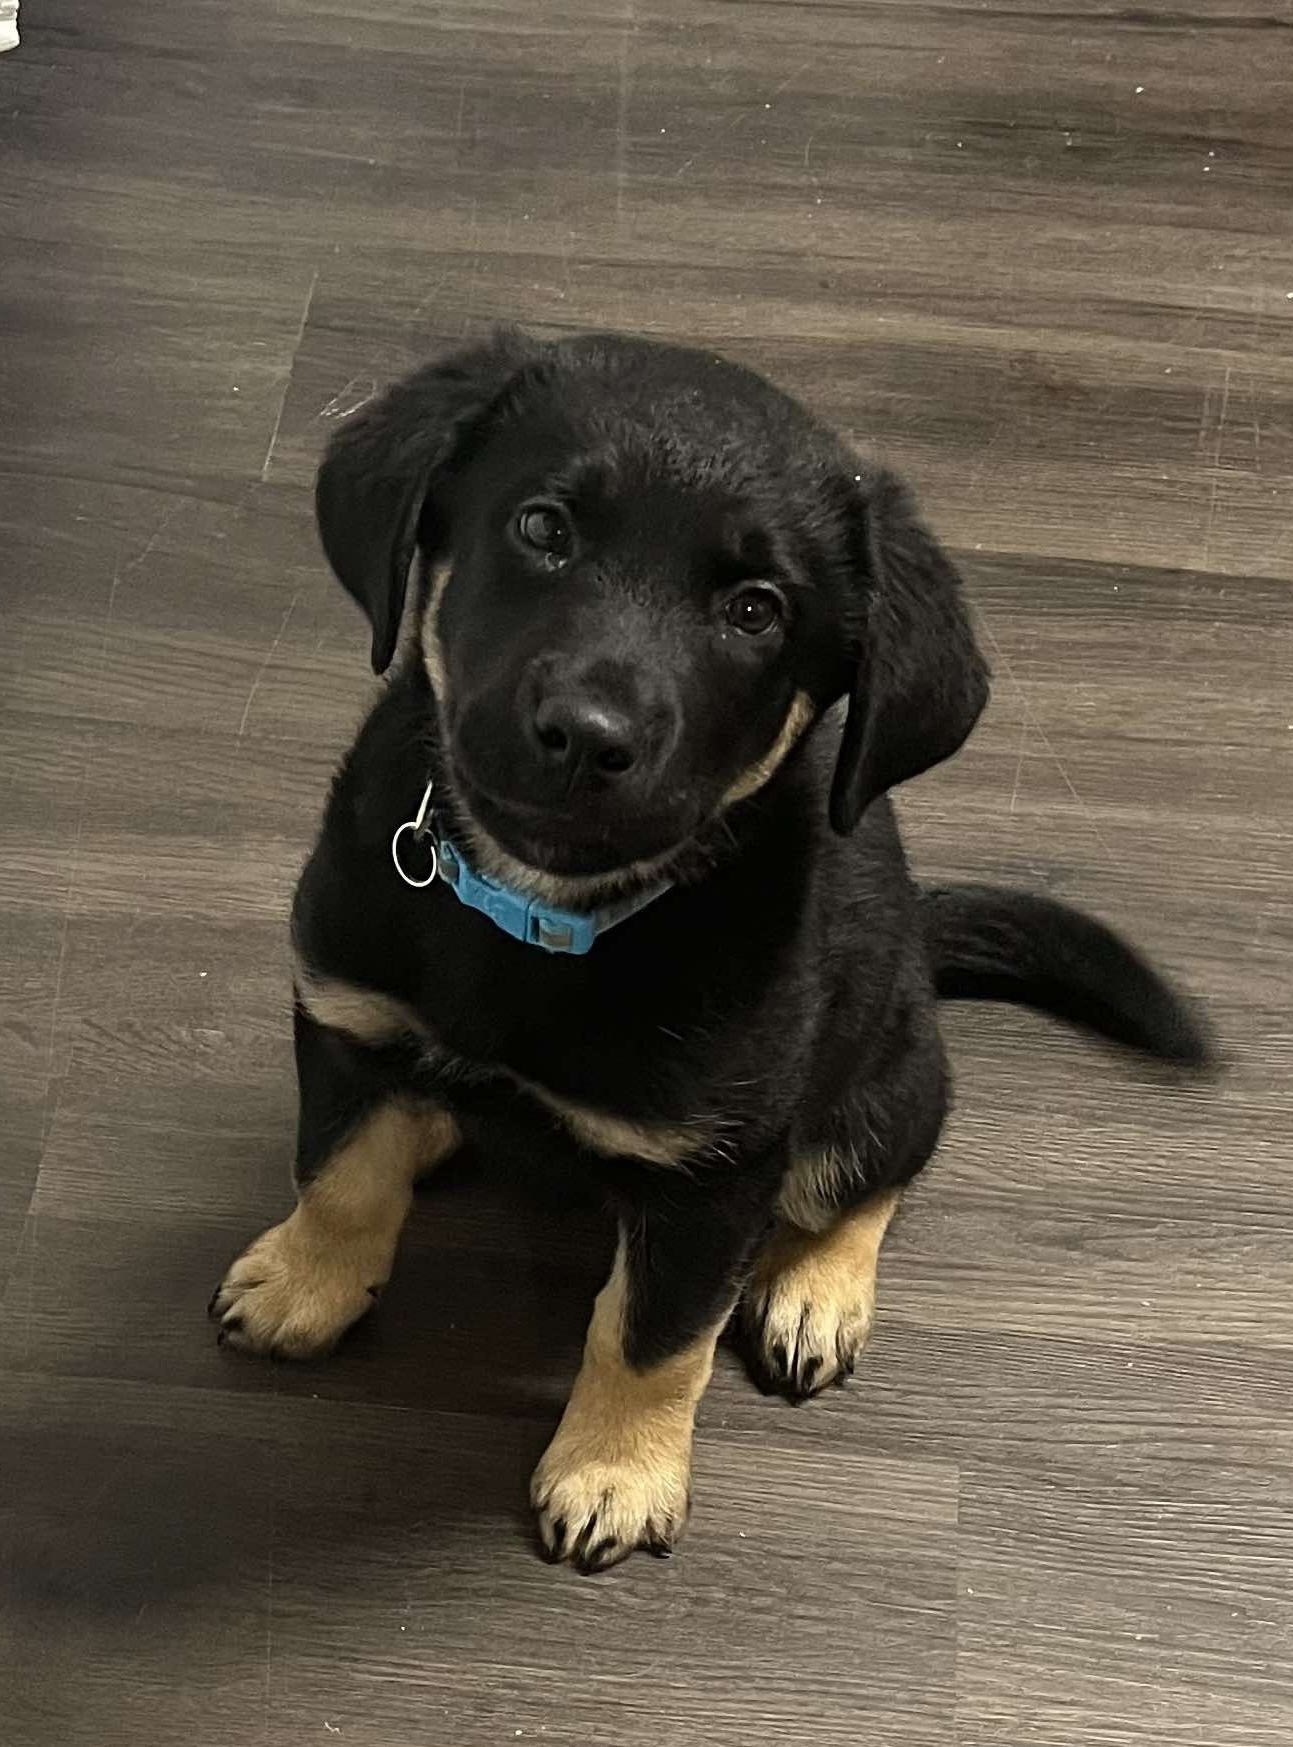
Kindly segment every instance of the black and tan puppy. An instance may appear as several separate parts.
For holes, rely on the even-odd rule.
[[[236,1261],[212,1303],[225,1340],[250,1351],[304,1357],[326,1350],[369,1306],[390,1270],[415,1179],[467,1140],[589,1175],[619,1213],[620,1241],[567,1409],[532,1482],[544,1547],[588,1571],[673,1542],[688,1514],[692,1422],[721,1331],[738,1302],[754,1364],[768,1383],[802,1398],[848,1373],[871,1322],[878,1251],[902,1189],[935,1150],[949,1095],[935,994],[984,992],[1051,1006],[1161,1057],[1201,1065],[1209,1046],[1181,1000],[1105,928],[1051,902],[980,888],[920,892],[909,877],[886,792],[956,751],[983,709],[988,685],[954,571],[893,477],[861,463],[801,407],[750,372],[706,353],[602,335],[542,344],[509,333],[422,370],[364,409],[333,439],[317,481],[318,521],[330,563],[371,620],[374,668],[395,660],[410,570],[419,593],[396,674],[341,769],[295,903],[296,1045],[301,1097],[297,1209]]]

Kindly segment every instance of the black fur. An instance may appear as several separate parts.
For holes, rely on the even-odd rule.
[[[1058,1015],[1178,1067],[1206,1071],[1213,1063],[1216,1049],[1205,1019],[1165,985],[1154,968],[1102,923],[1049,898],[980,886],[928,887],[922,894],[923,923],[939,996],[949,999],[1004,999]]]
[[[793,1159],[830,1147],[843,1164],[828,1194],[837,1207],[913,1177],[934,1150],[948,1101],[934,987],[1038,1001],[1175,1062],[1203,1063],[1209,1045],[1177,996],[1108,931],[1060,906],[998,892],[920,896],[909,875],[886,792],[956,751],[982,709],[988,685],[953,568],[892,476],[859,462],[802,408],[753,374],[709,354],[600,335],[544,345],[510,333],[423,370],[362,412],[335,437],[318,476],[319,527],[333,568],[370,618],[377,669],[394,658],[413,548],[421,551],[419,606],[398,669],[341,769],[294,905],[296,945],[313,970],[387,993],[414,1009],[435,1046],[366,1051],[298,1021],[304,1175],[380,1087],[400,1085],[450,1105],[470,1142],[585,1175],[618,1210],[629,1234],[629,1358],[644,1365],[676,1350],[729,1305]],[[573,908],[667,875],[675,887],[575,959],[514,942],[442,886],[411,891],[391,867],[391,833],[415,811],[429,774],[450,835],[571,883]],[[524,1083],[635,1122],[690,1126],[710,1138],[680,1170],[597,1154],[575,1143]],[[785,623],[751,636],[722,616],[733,593],[767,581],[785,600]],[[521,505],[534,500],[563,509],[573,530],[565,557],[537,554],[518,533]],[[762,788],[729,804],[732,787],[769,752],[800,695],[813,721]],[[437,597],[433,572],[447,561],[451,578]]]

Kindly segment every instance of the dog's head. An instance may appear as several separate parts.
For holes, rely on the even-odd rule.
[[[952,754],[966,737],[986,699],[987,677],[965,614],[957,575],[891,474],[863,467],[808,412],[753,373],[708,353],[601,335],[546,345],[507,333],[420,371],[365,408],[335,435],[319,472],[316,501],[323,546],[339,578],[369,616],[375,670],[393,661],[414,554],[424,556],[416,658],[424,661],[434,690],[456,807],[486,868],[513,883],[566,896],[655,876],[716,819],[768,784],[822,711],[846,694],[849,706],[829,803],[834,828],[848,832],[874,797]]]

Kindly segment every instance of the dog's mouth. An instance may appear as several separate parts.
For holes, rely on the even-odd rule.
[[[700,822],[697,810],[680,802],[642,814],[597,816],[591,811],[576,806],[560,809],[499,795],[472,782],[460,769],[455,776],[455,790],[477,848],[501,850],[502,856],[524,869],[578,883],[631,883],[658,876],[661,870],[684,848]]]

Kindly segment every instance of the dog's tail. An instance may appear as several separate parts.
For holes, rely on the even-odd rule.
[[[1195,1006],[1109,928],[1074,908],[1051,899],[1001,888],[968,884],[921,889],[923,920],[938,992],[942,998],[1004,1000],[1041,1009],[1178,1067],[1204,1072],[1216,1069],[1218,1056],[1211,1030]]]

